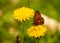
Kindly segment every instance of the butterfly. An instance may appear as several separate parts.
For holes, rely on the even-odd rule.
[[[32,24],[36,25],[40,25],[44,24],[44,18],[40,16],[42,15],[38,12],[40,11],[35,11],[34,18],[34,23]]]

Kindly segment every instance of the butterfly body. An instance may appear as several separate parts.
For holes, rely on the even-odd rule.
[[[39,12],[40,11],[36,11],[34,15],[34,23],[32,24],[36,25],[40,25],[44,24],[44,18],[42,17],[41,16]]]

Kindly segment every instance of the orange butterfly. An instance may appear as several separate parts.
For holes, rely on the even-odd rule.
[[[40,25],[44,24],[44,18],[40,16],[42,15],[38,12],[40,11],[35,11],[34,18],[34,23],[32,24],[36,25]]]

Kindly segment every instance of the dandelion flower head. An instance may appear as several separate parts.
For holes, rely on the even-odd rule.
[[[34,10],[26,7],[24,7],[14,10],[13,15],[14,18],[19,20],[21,21],[25,20],[23,21],[27,20],[34,15]]]
[[[38,37],[43,36],[45,35],[47,30],[44,26],[40,25],[36,26],[32,26],[31,28],[27,29],[27,35],[28,33],[29,37],[33,37],[38,38],[36,37],[40,38]]]

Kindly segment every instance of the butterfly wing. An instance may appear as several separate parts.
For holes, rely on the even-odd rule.
[[[44,24],[44,20],[41,16],[39,12],[40,11],[36,11],[34,15],[34,23],[32,24],[36,25],[40,25]]]
[[[44,20],[43,17],[40,17],[38,21],[39,25],[40,25],[44,24]]]

